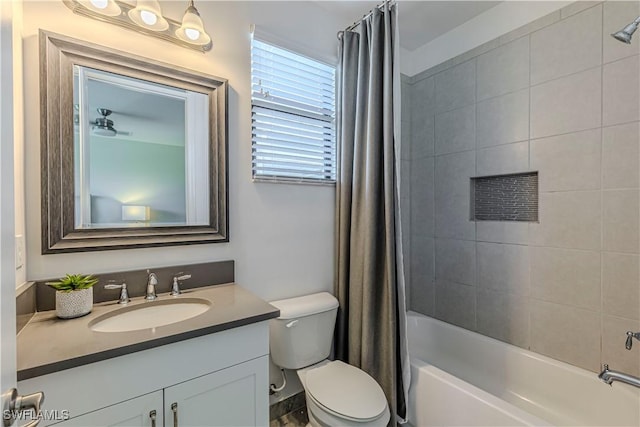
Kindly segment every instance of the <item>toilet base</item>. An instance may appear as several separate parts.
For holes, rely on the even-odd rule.
[[[325,411],[315,402],[308,396],[306,397],[307,407],[307,411],[309,422],[306,427],[361,427],[365,426],[370,427],[386,427],[390,418],[390,412],[388,408],[376,419],[365,422],[354,421],[338,417]]]

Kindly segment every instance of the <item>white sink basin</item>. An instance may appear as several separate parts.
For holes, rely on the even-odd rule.
[[[99,332],[123,332],[147,329],[159,327],[183,321],[197,316],[205,312],[210,308],[211,304],[208,300],[196,298],[182,298],[173,300],[163,300],[145,303],[130,307],[126,307],[103,315],[90,322],[89,327],[93,330]]]

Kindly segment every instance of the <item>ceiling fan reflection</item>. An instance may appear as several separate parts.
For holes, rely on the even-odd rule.
[[[131,135],[131,132],[123,131],[119,131],[114,128],[114,121],[108,118],[113,112],[112,110],[105,108],[97,108],[98,113],[102,116],[97,118],[91,122],[92,126],[92,134],[99,136],[114,137],[112,136],[121,135],[126,136]]]

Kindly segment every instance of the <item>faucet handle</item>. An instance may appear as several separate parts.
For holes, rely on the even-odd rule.
[[[640,332],[627,331],[626,334],[627,336],[625,344],[625,348],[628,350],[632,350],[633,338],[640,340]]]
[[[178,281],[181,281],[189,279],[192,277],[191,274],[186,273],[188,274],[177,273],[182,275],[175,277]]]
[[[116,284],[117,280],[110,280],[108,282],[103,288],[108,290],[117,289],[121,289],[120,296],[118,304],[126,304],[131,301],[128,295],[127,286],[124,280],[118,280],[122,283]]]
[[[179,272],[173,277],[173,281],[172,288],[170,294],[172,296],[177,296],[181,294],[182,293],[179,286],[179,281],[187,280],[187,279],[191,278],[191,274],[183,274],[183,272]]]
[[[108,280],[106,285],[104,285],[104,289],[118,289],[122,288],[123,283],[126,287],[125,281],[122,279],[111,279],[109,280]]]

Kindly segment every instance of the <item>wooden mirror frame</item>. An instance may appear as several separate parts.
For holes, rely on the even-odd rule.
[[[227,80],[177,66],[155,61],[41,30],[39,35],[40,53],[41,174],[42,232],[42,254],[166,246],[228,242],[228,125],[227,121],[228,85]],[[74,194],[74,144],[73,65],[78,65],[208,94],[209,100],[209,190],[210,208],[208,225],[183,226],[79,229],[75,227]]]

